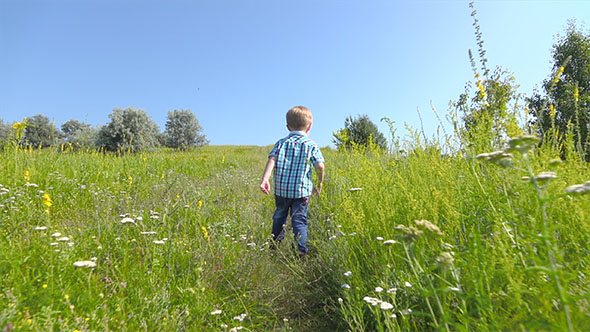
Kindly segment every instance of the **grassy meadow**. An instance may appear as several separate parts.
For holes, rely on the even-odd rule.
[[[590,195],[568,194],[564,188],[590,180],[588,165],[573,158],[557,164],[555,152],[546,147],[523,154],[515,151],[511,167],[499,167],[492,158],[476,159],[472,152],[442,153],[442,145],[412,143],[399,155],[385,154],[371,148],[344,153],[323,149],[327,171],[323,194],[310,202],[309,256],[301,260],[290,247],[291,235],[275,253],[268,250],[274,200],[257,189],[270,147],[210,146],[191,152],[164,151],[120,156],[75,151],[5,149],[0,155],[0,325],[5,331],[473,331],[590,331],[590,211]]]

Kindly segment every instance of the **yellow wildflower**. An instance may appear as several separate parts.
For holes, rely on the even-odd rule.
[[[209,236],[207,228],[204,226],[201,227],[201,228],[203,235],[205,239],[209,240]]]
[[[564,66],[561,66],[555,74],[553,81],[553,83],[557,83],[560,79],[560,75],[564,72]]]
[[[578,87],[575,87],[574,90],[574,95],[573,95],[575,103],[576,102],[578,102],[579,98],[579,91]]]
[[[549,107],[550,112],[550,116],[551,118],[555,118],[556,113],[556,109],[554,105],[552,104],[550,104]]]
[[[560,66],[560,67],[557,72],[557,75],[561,75],[564,71],[565,67],[564,69],[564,66]]]
[[[484,81],[480,80],[477,80],[476,83],[477,89],[479,90],[478,95],[483,99],[485,99],[487,96],[486,90],[483,84],[481,83]]]
[[[26,127],[26,123],[24,122],[15,122],[12,126],[14,130],[18,130],[17,131],[24,129]]]
[[[52,201],[50,195],[48,193],[44,193],[43,196],[43,204],[47,206],[47,207],[51,207],[52,205]]]
[[[69,295],[67,294],[65,294],[64,297],[67,301],[69,299]]]
[[[197,204],[197,208],[200,209],[202,207],[203,203],[202,199],[201,201],[200,199]]]
[[[131,185],[133,182],[133,177],[131,176],[129,176],[128,179],[129,184]]]
[[[30,179],[30,173],[28,170],[24,172],[24,177],[27,183],[29,183]]]
[[[47,288],[49,286],[47,284],[43,284],[42,286],[43,288]]]

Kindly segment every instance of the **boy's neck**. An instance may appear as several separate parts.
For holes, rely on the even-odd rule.
[[[289,134],[297,134],[305,136],[308,136],[308,132],[301,130],[291,130]]]

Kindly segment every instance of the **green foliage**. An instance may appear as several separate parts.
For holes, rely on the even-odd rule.
[[[485,162],[463,154],[442,155],[438,146],[422,146],[413,141],[401,144],[414,147],[401,157],[352,149],[349,153],[323,152],[329,167],[322,196],[312,198],[309,214],[309,256],[301,261],[290,248],[291,237],[271,255],[268,246],[274,199],[259,193],[257,186],[269,148],[208,146],[195,151],[128,154],[120,157],[98,153],[15,150],[1,152],[0,195],[0,328],[11,322],[17,330],[224,330],[221,325],[259,331],[418,331],[441,330],[483,331],[510,330],[583,330],[587,327],[590,262],[586,244],[590,241],[587,186],[588,165],[577,160],[558,163],[547,146],[533,153],[535,139],[524,137],[507,147],[512,167],[503,168],[493,164],[503,159],[487,154]],[[96,258],[96,268],[75,268],[74,262]],[[135,222],[122,225],[124,216]],[[56,231],[69,238],[59,241]],[[243,322],[233,318],[245,314]]]
[[[50,122],[49,118],[41,114],[39,114],[25,119],[27,126],[24,132],[24,144],[33,147],[47,147],[56,145],[61,134],[55,127],[54,123]]]
[[[590,123],[590,33],[582,31],[571,21],[566,30],[565,36],[560,36],[553,46],[552,52],[553,62],[553,74],[543,82],[544,94],[536,93],[528,100],[530,112],[535,116],[538,133],[546,137],[550,137],[556,139],[556,144],[561,145],[563,150],[563,145],[569,132],[573,134],[574,147],[586,161],[590,161],[590,138],[588,134],[588,127]]]
[[[0,121],[0,147],[1,147],[5,146],[8,142],[10,137],[11,129],[11,125],[7,123],[5,123],[1,118]]]
[[[124,109],[117,108],[108,116],[111,120],[108,124],[99,129],[97,140],[97,145],[109,151],[122,153],[127,152],[135,152],[148,151],[152,150],[158,146],[158,142],[157,138],[159,131],[157,124],[151,119],[147,113],[143,110],[131,107]]]
[[[70,144],[74,148],[94,148],[96,141],[98,133],[98,129],[93,127],[89,124],[81,122],[73,119],[66,122],[61,125],[61,129],[64,135],[64,142]]]
[[[344,128],[339,130],[335,133],[333,133],[334,139],[333,141],[336,145],[338,149],[349,149],[354,146],[369,146],[373,144],[384,150],[387,149],[387,143],[384,135],[380,132],[375,124],[371,121],[367,115],[359,115],[358,117],[354,118],[350,116],[346,118]]]
[[[175,110],[168,113],[167,121],[165,126],[166,144],[169,147],[177,149],[185,150],[191,147],[200,147],[208,144],[208,140],[204,134],[202,134],[203,129],[194,113],[189,110]]]
[[[456,128],[463,144],[473,150],[479,152],[494,148],[499,148],[505,142],[508,137],[518,135],[522,133],[517,120],[517,115],[520,111],[518,104],[521,98],[517,91],[518,86],[514,83],[515,79],[511,73],[498,66],[492,74],[487,66],[486,52],[483,47],[483,37],[473,2],[471,2],[472,14],[478,48],[478,58],[483,74],[479,72],[476,62],[470,49],[469,54],[475,82],[467,84],[464,93],[460,95],[458,100],[451,104],[455,111],[462,114],[463,124],[462,128]]]

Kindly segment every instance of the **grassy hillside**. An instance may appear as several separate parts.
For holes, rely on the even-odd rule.
[[[25,331],[188,331],[265,331],[550,330],[590,330],[588,295],[589,291],[590,196],[565,194],[565,187],[590,180],[587,164],[574,161],[556,164],[551,150],[514,155],[513,167],[503,168],[468,154],[442,155],[437,147],[418,146],[399,158],[369,150],[343,153],[325,150],[327,177],[323,194],[310,203],[310,255],[301,260],[286,242],[274,255],[267,251],[274,201],[257,188],[269,147],[213,146],[192,152],[161,152],[121,156],[74,152],[6,150],[0,154],[0,327]],[[543,171],[554,171],[557,177],[547,181],[534,177]],[[95,267],[77,267],[73,263],[87,264]]]

